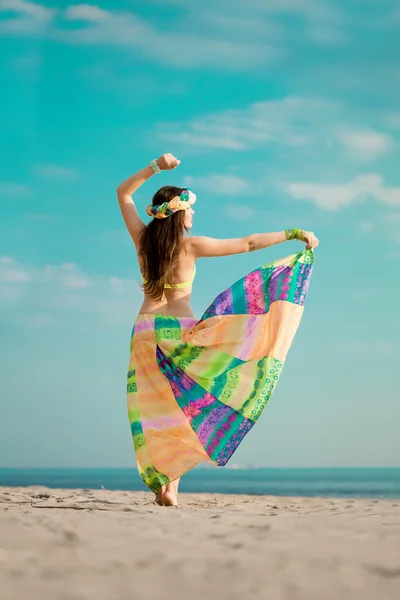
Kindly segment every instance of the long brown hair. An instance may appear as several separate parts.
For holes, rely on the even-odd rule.
[[[185,211],[181,210],[163,219],[153,218],[141,233],[139,245],[139,261],[143,277],[146,282],[142,284],[143,291],[155,301],[161,301],[166,283],[173,288],[176,284],[173,273],[178,261],[179,256],[183,248],[183,229],[189,230],[184,226],[185,216]],[[165,186],[157,191],[152,200],[152,206],[171,201],[175,197],[180,195],[184,188],[180,188],[172,186]]]

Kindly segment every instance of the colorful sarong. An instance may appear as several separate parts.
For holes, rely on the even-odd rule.
[[[303,251],[259,268],[244,277],[217,296],[200,319],[168,316],[161,314],[140,314],[133,327],[127,389],[128,395],[128,411],[139,472],[145,484],[156,493],[162,486],[179,477],[200,462],[208,462],[220,466],[224,466],[260,416],[272,394],[302,316],[314,259],[313,250]]]

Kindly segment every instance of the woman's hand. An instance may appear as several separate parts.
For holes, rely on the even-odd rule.
[[[307,249],[312,248],[316,248],[319,244],[319,239],[315,236],[313,232],[306,231],[301,229],[300,234],[298,239],[306,243],[306,247]]]
[[[157,163],[161,170],[170,170],[174,169],[179,165],[181,161],[177,159],[174,155],[173,155],[169,153],[163,155],[157,159]]]

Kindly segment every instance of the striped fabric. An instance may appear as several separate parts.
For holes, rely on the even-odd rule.
[[[220,466],[225,465],[246,435],[260,417],[278,382],[286,356],[301,320],[314,261],[313,250],[306,250],[258,268],[244,277],[217,296],[199,321],[189,317],[176,317],[159,314],[139,314],[133,329],[128,377],[128,411],[138,468],[143,481],[152,491],[157,492],[161,486],[179,477],[200,462],[208,462]]]

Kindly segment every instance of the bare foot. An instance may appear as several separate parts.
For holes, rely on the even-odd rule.
[[[163,504],[166,506],[178,506],[177,497],[170,491],[165,491],[162,497]]]
[[[166,490],[166,486],[162,486],[160,490],[157,493],[155,497],[155,503],[156,503],[161,506],[165,505],[164,504],[163,499],[163,494],[164,494]]]

